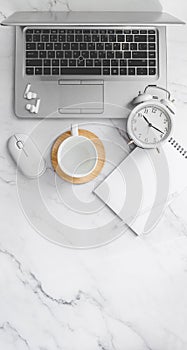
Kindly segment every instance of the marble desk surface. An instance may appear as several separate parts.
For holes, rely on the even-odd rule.
[[[17,190],[16,169],[8,154],[6,141],[14,132],[33,133],[38,143],[42,132],[45,142],[39,146],[46,147],[46,142],[62,129],[68,128],[68,121],[47,121],[41,124],[33,120],[19,120],[14,116],[13,109],[14,81],[13,77],[14,57],[14,29],[0,27],[0,114],[1,126],[0,149],[0,286],[0,350],[125,350],[187,350],[187,189],[168,207],[156,228],[146,237],[136,238],[129,229],[113,242],[98,248],[82,250],[64,248],[46,240],[38,234],[28,222],[20,206]],[[40,10],[56,11],[87,10],[163,10],[187,21],[187,5],[185,0],[174,1],[164,0],[101,0],[0,0],[0,19],[2,20],[15,11]],[[168,28],[168,86],[178,102],[181,112],[187,115],[187,26]],[[104,140],[111,138],[118,141],[119,148],[125,149],[126,145],[123,133],[119,132],[119,128],[123,128],[123,121],[114,121],[108,120],[105,126],[90,124],[91,129]],[[76,211],[66,210],[65,220],[69,223],[72,217],[75,226],[83,229],[91,225],[93,229],[102,224],[103,216],[97,214],[83,223],[82,217],[76,215]],[[41,190],[49,210],[59,212],[59,203],[53,192],[49,167],[46,180]],[[89,204],[92,187],[90,184],[83,201]],[[181,131],[185,137],[186,131],[183,125]],[[119,161],[123,153],[117,152]]]

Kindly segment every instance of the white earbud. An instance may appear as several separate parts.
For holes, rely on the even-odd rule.
[[[26,107],[26,111],[27,109],[30,113],[34,113],[37,114],[39,110],[40,103],[40,99],[37,99],[36,104],[35,105],[31,104],[26,104],[25,109]]]
[[[31,92],[30,90],[31,86],[30,82],[29,84],[27,84],[24,94],[24,98],[29,100],[34,99],[38,96],[37,95],[35,92]]]
[[[132,103],[135,105],[137,105],[137,104],[145,102],[152,99],[153,98],[152,95],[145,93],[143,93],[139,92],[139,95],[133,99]]]

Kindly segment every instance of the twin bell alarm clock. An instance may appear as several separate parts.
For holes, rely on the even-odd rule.
[[[143,93],[139,92],[139,96],[135,97],[132,103],[135,106],[132,110],[128,118],[127,123],[127,132],[129,136],[130,140],[129,144],[133,143],[138,146],[144,148],[158,148],[161,144],[169,139],[173,133],[175,112],[174,100],[171,100],[171,96],[169,91],[161,87],[154,85],[149,85],[145,88]],[[162,90],[167,93],[167,98],[163,99],[159,99],[157,96],[153,96],[146,91],[151,88]]]

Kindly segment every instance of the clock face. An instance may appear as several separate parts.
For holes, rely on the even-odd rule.
[[[171,133],[171,129],[172,125],[171,118],[169,114],[165,109],[158,105],[154,104],[150,104],[150,106],[147,102],[144,106],[140,106],[132,116],[130,120],[130,125],[129,125],[131,132],[131,136],[135,142],[138,141],[137,144],[150,148],[158,146],[159,143],[167,139]]]

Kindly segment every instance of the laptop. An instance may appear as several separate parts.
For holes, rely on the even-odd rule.
[[[72,12],[16,12],[2,22],[1,25],[11,25],[16,27],[15,70],[15,115],[20,118],[110,118],[126,118],[129,104],[136,94],[148,84],[155,84],[165,87],[167,82],[166,57],[166,25],[173,24],[184,24],[180,20],[168,14],[159,12]],[[27,88],[36,94],[35,99],[28,101],[24,92]],[[37,104],[37,108],[29,109],[28,104]]]

